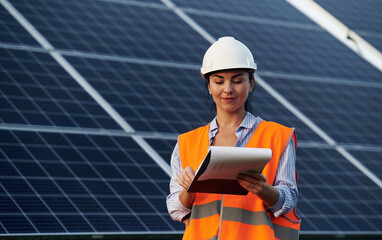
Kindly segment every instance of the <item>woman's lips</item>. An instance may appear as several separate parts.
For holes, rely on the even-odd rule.
[[[233,102],[232,101],[236,98],[223,98],[223,101],[227,103]]]

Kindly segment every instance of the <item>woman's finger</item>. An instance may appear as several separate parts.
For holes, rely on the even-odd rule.
[[[188,167],[185,168],[185,171],[190,178],[193,179],[195,177],[195,173],[193,169],[192,168],[188,166]]]
[[[249,175],[245,174],[239,174],[238,173],[237,180],[241,186],[250,192],[256,194],[262,191],[265,185],[265,181],[261,181]]]
[[[185,178],[189,184],[191,183],[195,176],[195,174],[194,170],[190,167],[186,167],[184,170],[185,176]]]
[[[244,181],[251,182],[255,180],[257,179],[255,179],[249,175],[240,173],[240,174],[237,175],[237,177]]]
[[[178,180],[179,185],[186,189],[188,189],[188,188],[195,176],[195,174],[194,170],[190,167],[187,167],[184,169],[179,173]]]
[[[250,170],[244,173],[244,174],[252,177],[258,180],[262,181],[266,181],[266,177],[261,173],[252,171],[253,170]]]

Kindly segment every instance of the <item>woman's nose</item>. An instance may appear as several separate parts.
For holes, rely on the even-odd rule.
[[[226,93],[232,93],[233,91],[231,84],[231,82],[230,84],[229,82],[225,84],[224,91]]]

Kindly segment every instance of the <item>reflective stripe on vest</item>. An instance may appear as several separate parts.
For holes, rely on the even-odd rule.
[[[199,219],[212,216],[216,214],[220,214],[221,205],[221,201],[220,200],[216,200],[218,201],[215,201],[200,205],[195,205],[193,206],[191,214],[190,219]]]
[[[294,210],[282,217],[274,218],[272,214],[266,212],[263,202],[250,192],[247,196],[225,195],[222,211],[222,217],[220,215],[222,200],[222,195],[218,194],[214,194],[196,193],[189,221],[187,221],[185,233],[183,239],[216,239],[220,228],[220,239],[227,239],[250,238],[255,236],[259,239],[280,239],[284,240],[298,239],[300,226],[299,219]],[[247,147],[272,148],[273,155],[271,160],[263,170],[263,174],[267,179],[268,184],[273,185],[278,166],[279,158],[283,153],[287,144],[292,137],[297,147],[294,130],[275,123],[262,121],[252,137],[248,142]],[[199,165],[207,153],[209,145],[209,125],[205,126],[184,134],[179,137],[179,143],[180,157],[183,168],[190,166],[196,171]],[[220,226],[220,217],[223,219]]]
[[[250,225],[267,225],[274,230],[275,237],[279,239],[288,240],[298,239],[299,231],[295,229],[272,223],[272,219],[264,211],[256,212],[238,208],[227,207],[223,207],[223,220],[228,221],[232,221]],[[221,201],[214,201],[209,203],[201,205],[196,205],[193,207],[190,219],[199,219],[215,215],[216,214],[220,214]]]

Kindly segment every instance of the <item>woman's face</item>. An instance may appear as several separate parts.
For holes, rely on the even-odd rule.
[[[217,108],[217,112],[222,111],[229,113],[237,113],[241,111],[245,111],[245,107],[244,105],[249,93],[252,89],[254,85],[254,79],[249,80],[249,73],[245,70],[227,70],[223,71],[216,72],[210,75],[208,87],[209,91],[213,98]]]

